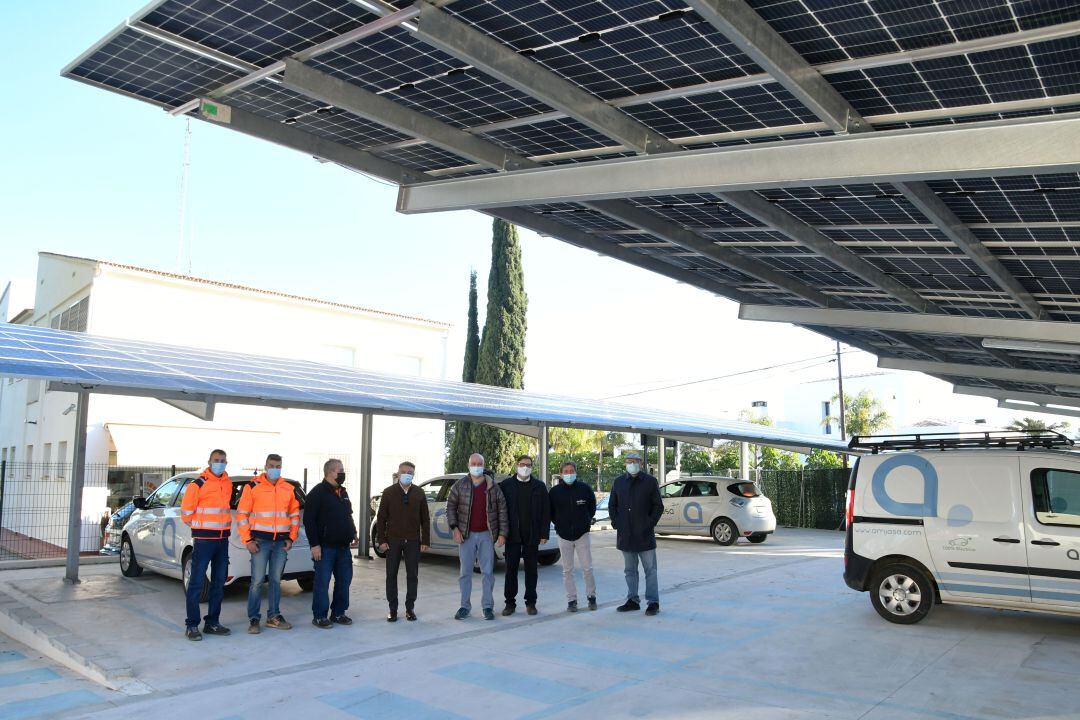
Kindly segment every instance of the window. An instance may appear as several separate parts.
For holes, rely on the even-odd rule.
[[[718,491],[715,483],[704,481],[687,482],[688,490],[686,495],[696,497],[707,496],[718,496]]]
[[[58,479],[64,479],[67,475],[67,470],[70,466],[69,464],[67,451],[68,449],[68,441],[61,441],[58,445],[58,451],[56,461],[58,463],[57,472]]]
[[[50,327],[54,329],[77,332],[86,332],[88,325],[88,307],[89,299],[88,297],[81,300],[59,313],[52,316],[50,323]]]
[[[760,489],[757,487],[756,483],[750,482],[746,482],[742,483],[735,483],[727,487],[727,491],[735,495],[743,497],[756,497],[761,495]]]
[[[422,486],[422,489],[426,496],[427,502],[434,502],[438,501],[440,491],[445,484],[448,484],[446,480],[442,479],[436,479]]]
[[[149,498],[147,507],[151,509],[156,508],[162,508],[170,506],[175,498],[182,483],[182,479],[174,479],[167,482],[163,485]]]
[[[1034,510],[1037,521],[1041,524],[1051,526],[1059,526],[1080,527],[1080,472],[1045,468],[1041,468],[1032,471],[1031,479]]]
[[[27,445],[26,448],[25,462],[26,468],[26,478],[29,479],[31,478],[33,458],[33,445]]]
[[[660,488],[661,496],[665,498],[673,498],[682,496],[684,488],[686,484],[682,482],[675,482],[663,486]]]
[[[45,443],[43,447],[43,466],[42,479],[47,480],[51,478],[53,468],[51,467],[52,461],[52,443]]]
[[[832,429],[830,420],[831,418],[831,401],[822,401],[822,421],[824,432],[827,435],[832,433]]]

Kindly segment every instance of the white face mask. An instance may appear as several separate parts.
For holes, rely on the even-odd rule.
[[[626,468],[627,472],[631,475],[637,475],[640,471],[640,464],[636,463],[627,463]]]
[[[482,476],[484,472],[484,466],[469,466],[469,473],[475,478]]]
[[[402,485],[407,486],[411,485],[413,478],[413,474],[404,473],[399,475],[399,481]]]
[[[517,471],[518,477],[524,480],[530,478],[532,471],[532,467],[526,466],[518,466]]]

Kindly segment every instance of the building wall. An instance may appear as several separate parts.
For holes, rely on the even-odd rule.
[[[89,294],[88,333],[190,347],[315,361],[407,375],[441,379],[446,375],[447,325],[245,291],[41,253],[32,323],[48,327],[53,317]],[[201,466],[212,448],[225,447],[233,474],[262,467],[266,454],[276,452],[283,456],[286,476],[318,483],[323,462],[330,457],[340,457],[355,478],[360,456],[361,417],[353,414],[218,404],[213,422],[206,422],[155,399],[92,394],[88,414],[87,460],[88,464]],[[46,392],[41,381],[1,379],[0,384],[0,448],[14,446],[16,461],[27,461],[27,445],[33,446],[33,461],[42,462],[46,443],[56,463],[72,461],[75,413],[62,414],[76,399],[73,393]],[[421,476],[442,473],[444,424],[440,421],[376,417],[373,446],[373,491],[388,485],[400,459],[414,460]],[[99,518],[107,496],[106,488],[88,488],[84,501],[86,518]],[[67,442],[67,458],[58,457],[60,442]],[[5,527],[12,514],[5,508]]]

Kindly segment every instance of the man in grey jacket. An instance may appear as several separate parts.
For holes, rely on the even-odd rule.
[[[485,472],[485,458],[478,453],[469,457],[469,474],[459,480],[452,486],[447,499],[446,516],[448,524],[459,547],[459,586],[461,594],[461,603],[454,619],[463,620],[470,614],[473,567],[478,560],[482,576],[482,607],[485,620],[494,620],[494,546],[504,546],[509,528],[506,501],[492,474]]]

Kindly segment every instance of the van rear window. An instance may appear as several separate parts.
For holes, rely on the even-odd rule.
[[[746,482],[742,483],[736,483],[728,486],[727,489],[731,493],[739,496],[751,498],[760,496],[761,494],[760,490],[756,484],[752,482]]]

